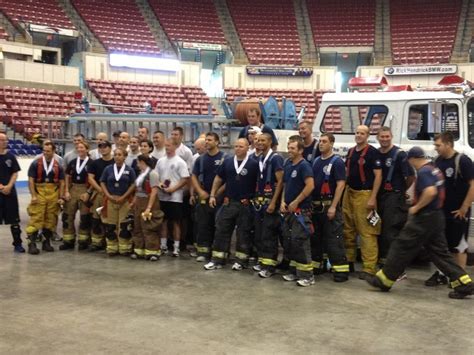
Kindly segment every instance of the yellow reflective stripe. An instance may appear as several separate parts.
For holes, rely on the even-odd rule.
[[[290,267],[296,267],[296,262],[292,260],[291,260],[289,264]]]
[[[450,283],[452,288],[454,289],[455,288],[461,285],[461,282],[458,280],[456,280]]]
[[[197,246],[196,248],[198,253],[206,253],[210,252],[210,248],[209,247],[205,247]]]
[[[63,241],[74,241],[75,239],[75,235],[73,234],[63,234]]]
[[[259,262],[264,265],[272,266],[276,266],[277,264],[277,260],[275,260],[267,258],[259,258]]]
[[[144,256],[145,252],[144,249],[139,249],[135,248],[134,251],[134,253],[138,255],[139,256]]]
[[[244,253],[240,252],[236,252],[235,256],[237,256],[235,257],[242,260],[243,259],[247,259],[248,257],[248,255]]]
[[[159,255],[159,251],[157,250],[153,250],[145,249],[144,252],[146,256],[155,255]]]
[[[226,254],[225,252],[213,251],[212,252],[212,257],[221,259],[225,259],[226,258]]]
[[[81,241],[85,241],[89,239],[89,235],[83,234],[78,234],[78,240]]]
[[[472,281],[469,275],[465,274],[458,279],[450,283],[452,288],[453,288],[457,287],[463,284],[466,285],[472,282]]]
[[[312,261],[313,268],[319,268],[321,266],[321,262],[317,261]]]
[[[311,271],[313,270],[313,266],[312,263],[305,264],[299,263],[295,261],[294,262],[295,266],[297,270],[304,271]]]
[[[382,270],[379,270],[376,274],[377,277],[381,280],[384,285],[388,287],[392,287],[395,282],[395,281],[390,280],[383,272]]]
[[[350,271],[348,263],[344,265],[332,265],[332,269],[336,272],[348,272]]]

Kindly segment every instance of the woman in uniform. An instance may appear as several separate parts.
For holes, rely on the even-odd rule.
[[[140,173],[136,181],[136,194],[133,202],[134,208],[134,223],[133,238],[134,250],[131,256],[134,259],[145,258],[151,261],[157,261],[161,255],[159,230],[160,226],[163,221],[164,213],[160,210],[160,206],[158,197],[159,181],[158,173],[153,169],[154,165],[152,158],[141,154],[137,159],[139,169]]]
[[[101,180],[101,185],[104,195],[104,205],[101,211],[101,216],[105,229],[106,245],[107,243],[106,251],[109,256],[122,255],[127,256],[131,255],[132,247],[131,239],[132,237],[131,231],[133,227],[133,218],[129,217],[130,207],[129,200],[135,189],[135,183],[136,175],[132,168],[128,167],[125,163],[127,153],[125,149],[121,148],[116,148],[114,152],[114,164],[107,166],[102,175]]]

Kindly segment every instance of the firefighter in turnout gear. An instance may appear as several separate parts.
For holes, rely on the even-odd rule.
[[[283,187],[283,158],[271,150],[272,140],[271,134],[264,133],[258,136],[257,144],[262,152],[258,160],[259,168],[259,172],[257,180],[256,195],[252,200],[252,204],[254,215],[255,241],[259,261],[258,265],[254,266],[254,270],[259,272],[259,276],[263,278],[268,278],[274,274],[278,256],[278,242],[281,231],[280,220],[280,216],[278,208],[280,204],[281,194]]]
[[[28,253],[34,255],[40,252],[36,244],[39,240],[39,231],[42,231],[42,250],[49,252],[55,251],[50,242],[54,230],[56,229],[60,209],[64,202],[62,198],[64,190],[64,173],[63,169],[54,157],[56,148],[54,143],[47,141],[43,146],[43,155],[31,163],[28,171],[29,185],[29,189],[31,196],[31,201],[27,209],[30,219],[27,226],[26,231],[28,239]]]
[[[280,211],[283,216],[283,224],[282,229],[285,253],[290,261],[289,273],[283,276],[285,281],[297,281],[297,285],[305,287],[314,284],[313,267],[311,257],[311,248],[310,239],[313,235],[314,231],[311,219],[311,193],[314,188],[313,172],[310,164],[302,157],[304,147],[302,139],[298,136],[291,136],[288,141],[288,149],[289,161],[284,167],[284,190],[281,204]]]
[[[362,125],[357,127],[355,139],[357,145],[349,150],[346,163],[347,186],[343,198],[344,238],[347,258],[351,266],[356,261],[357,241],[357,235],[359,235],[363,266],[362,272],[358,275],[362,279],[368,274],[375,274],[378,258],[378,246],[377,239],[381,229],[381,224],[379,220],[375,224],[369,223],[368,216],[374,214],[377,208],[377,196],[382,180],[382,171],[377,149],[367,143],[371,132],[367,126]]]
[[[418,147],[412,147],[408,153],[408,161],[417,171],[417,177],[415,185],[415,201],[413,206],[409,208],[409,216],[406,224],[391,246],[384,267],[375,275],[369,275],[366,279],[369,284],[384,291],[389,291],[397,279],[424,246],[433,262],[450,280],[453,291],[449,293],[449,298],[461,299],[473,294],[474,290],[474,285],[469,275],[455,261],[453,256],[449,253],[445,235],[445,220],[442,208],[445,197],[444,178],[440,170],[428,161],[423,150]]]
[[[191,181],[196,196],[191,196],[191,201],[195,208],[195,218],[197,230],[197,236],[196,240],[197,248],[197,256],[196,261],[201,262],[209,260],[211,256],[211,248],[214,240],[215,228],[216,208],[209,206],[209,198],[211,194],[212,186],[215,177],[225,158],[225,154],[219,150],[218,146],[219,142],[219,136],[214,132],[206,133],[205,146],[207,152],[197,158],[194,164]],[[215,194],[219,196],[223,193],[222,188]]]
[[[221,209],[217,213],[216,230],[212,250],[212,260],[203,267],[207,270],[218,269],[222,267],[227,259],[233,232],[236,226],[237,241],[236,244],[236,260],[231,269],[239,271],[248,266],[250,248],[251,248],[250,234],[252,226],[252,221],[250,201],[252,200],[255,194],[255,187],[258,171],[258,163],[254,160],[249,158],[248,152],[249,146],[247,139],[243,138],[239,138],[234,145],[235,156],[224,159],[223,163],[220,167],[213,183],[209,202],[210,208],[216,208],[217,204],[216,198],[217,190],[225,183],[224,201]]]
[[[65,203],[64,210],[62,215],[63,229],[63,243],[58,249],[63,250],[74,249],[76,238],[75,219],[78,210],[80,213],[80,219],[78,235],[78,246],[79,250],[84,250],[89,247],[90,239],[91,217],[88,202],[88,170],[92,162],[88,155],[89,145],[84,142],[79,142],[76,146],[78,156],[69,163],[66,170],[65,189],[64,195]]]
[[[323,257],[324,253],[328,254],[333,273],[333,278],[335,282],[343,282],[348,280],[349,268],[345,253],[343,234],[343,221],[340,203],[345,186],[346,175],[344,162],[341,158],[333,153],[333,147],[335,139],[331,133],[325,133],[321,135],[319,142],[319,148],[321,155],[314,160],[313,165],[314,180],[315,187],[313,191],[312,198],[313,209],[312,218],[314,229],[314,236],[311,240],[312,257],[315,274],[322,274],[326,261]]]

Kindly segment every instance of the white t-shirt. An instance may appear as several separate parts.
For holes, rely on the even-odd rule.
[[[92,160],[96,160],[101,158],[101,155],[98,149],[99,148],[94,149],[89,151],[89,156]]]
[[[176,155],[182,158],[185,162],[190,173],[192,171],[193,163],[193,154],[190,148],[189,148],[182,143],[179,146],[176,151]]]
[[[199,157],[200,155],[197,153],[195,153],[192,158],[192,165],[194,169],[194,165],[196,161]]]
[[[166,152],[164,147],[160,149],[157,149],[155,146],[154,149],[150,156],[152,156],[158,160],[166,156]]]
[[[190,176],[187,165],[184,160],[176,155],[170,158],[166,156],[159,159],[156,166],[156,171],[158,172],[160,183],[164,183],[168,179],[170,182],[170,187],[175,186],[181,179],[186,178]],[[166,193],[159,189],[159,199],[162,201],[180,202],[181,204],[183,201],[183,188],[182,188],[171,194]]]
[[[125,164],[130,167],[131,167],[133,162],[140,154],[140,152],[138,152],[135,154],[130,151],[127,156],[126,161],[125,159]]]

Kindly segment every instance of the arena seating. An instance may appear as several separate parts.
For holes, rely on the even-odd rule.
[[[115,113],[134,113],[145,112],[144,105],[147,101],[152,104],[154,113],[159,114],[208,114],[208,109],[211,104],[210,100],[200,87],[169,85],[162,84],[136,83],[114,81],[94,80],[87,80],[89,88],[104,105],[111,105],[110,110]],[[216,114],[215,108],[212,113]]]
[[[108,51],[125,52],[140,54],[158,54],[160,51],[151,32],[137,6],[134,0],[104,0],[99,2],[94,0],[72,0],[73,5],[91,30]]]
[[[228,6],[243,47],[251,64],[301,65],[301,51],[297,29],[293,1],[283,0],[227,0]]]
[[[373,46],[375,38],[375,0],[307,0],[308,13],[313,31],[314,40],[317,47],[360,46]]]
[[[28,144],[23,143],[22,140],[18,139],[9,139],[8,145],[7,147],[9,151],[15,155],[22,156],[31,156],[39,154],[43,153],[41,149],[38,145]]]
[[[3,123],[14,129],[15,132],[21,134],[27,138],[36,133],[43,133],[43,130],[48,129],[49,123],[40,121],[39,118],[63,118],[68,116],[76,111],[77,105],[74,98],[74,92],[59,91],[33,88],[4,86],[0,88],[0,110]],[[52,122],[51,127],[53,135],[59,133],[61,122]]]
[[[202,0],[198,1],[190,0],[182,0],[178,1],[172,0],[148,0],[161,24],[171,41],[198,42],[213,44],[226,44],[225,38],[212,0]]]
[[[403,0],[390,0],[393,64],[399,64],[448,63],[450,59],[455,39],[458,24],[462,1],[460,0],[421,0],[417,1]]]
[[[0,4],[0,8],[10,21],[16,24],[22,22],[32,24],[47,26],[54,28],[69,29],[74,29],[73,24],[67,16],[63,9],[59,6],[58,1],[54,0],[28,1],[8,0],[2,0]]]
[[[8,40],[9,36],[8,34],[3,27],[0,27],[0,40]]]

